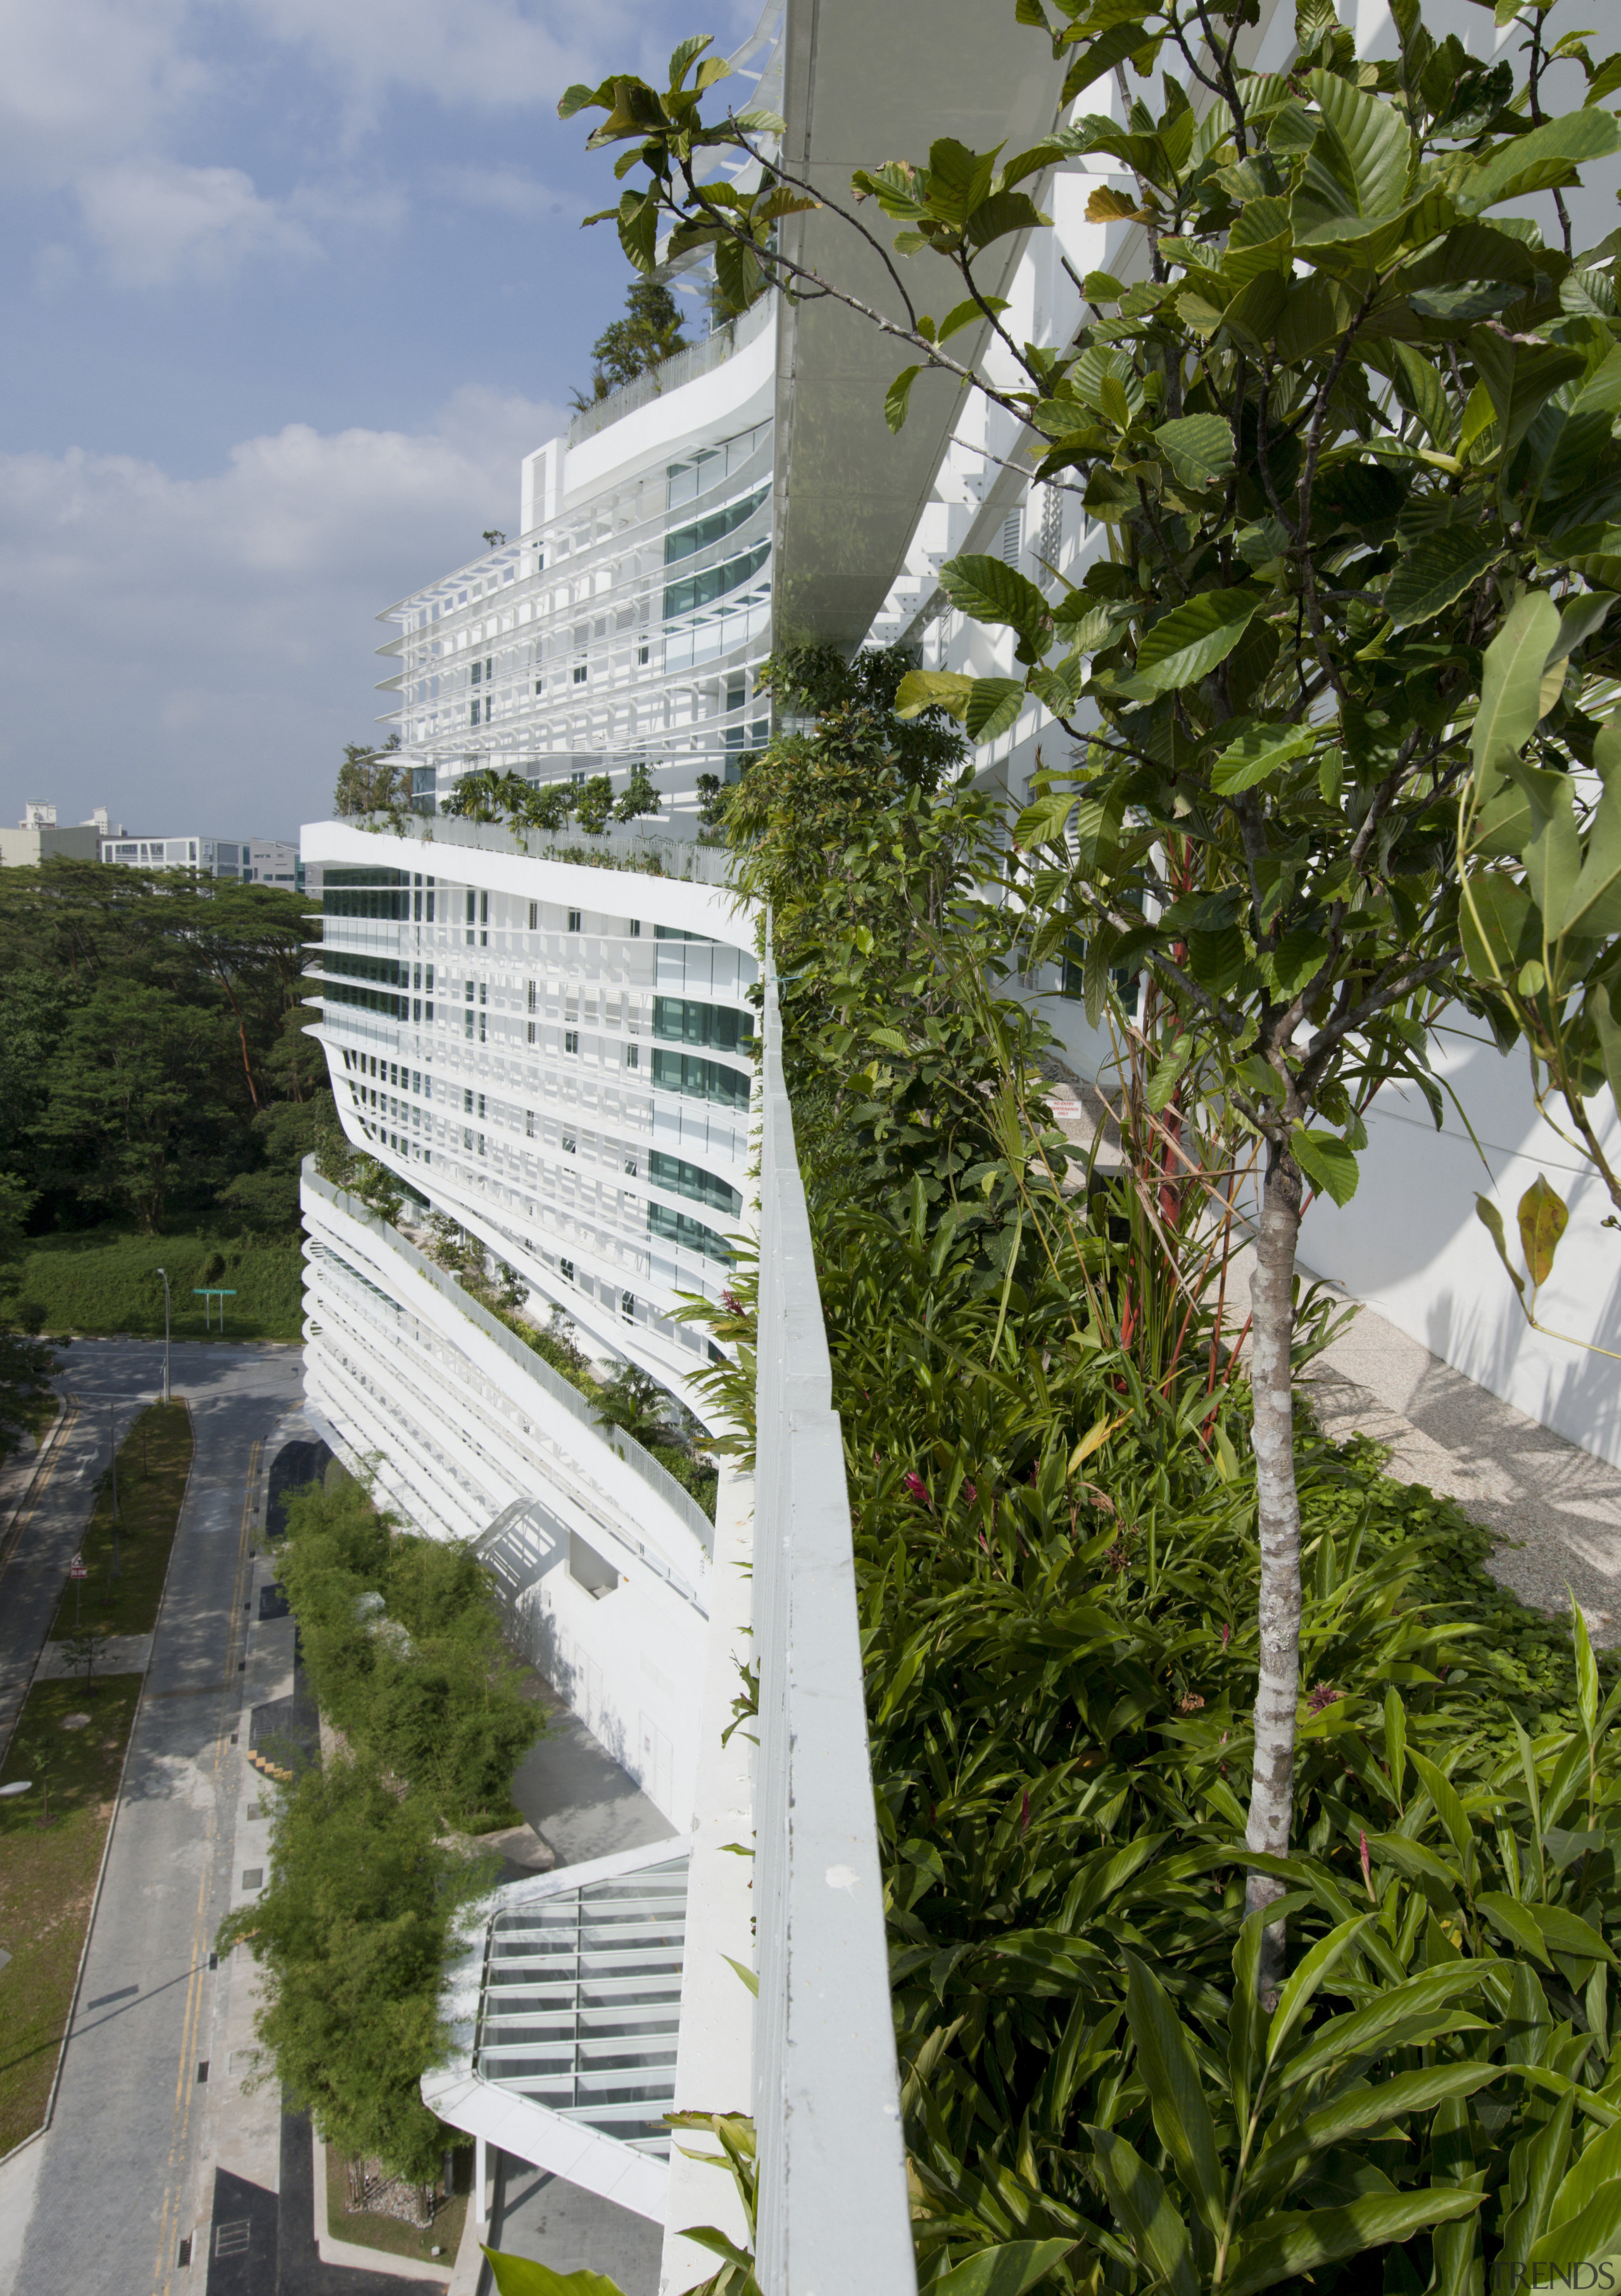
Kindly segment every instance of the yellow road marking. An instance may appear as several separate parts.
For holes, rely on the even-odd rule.
[[[179,2227],[189,2181],[185,2157],[195,2087],[196,2050],[206,1995],[208,1903],[220,1810],[220,1772],[228,1750],[230,1710],[225,1701],[234,1697],[240,1713],[241,1693],[235,1677],[235,1650],[245,1638],[243,1589],[251,1574],[249,1556],[262,1442],[254,1440],[249,1456],[218,1725],[215,1738],[205,1859],[200,1882],[192,1946],[192,1964],[177,2070],[174,2116],[160,2224],[154,2296],[170,2296],[176,2266]],[[204,2258],[193,2259],[193,2270],[208,2262]]]

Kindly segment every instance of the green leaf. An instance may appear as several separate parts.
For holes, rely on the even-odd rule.
[[[1504,2253],[1519,2262],[1545,2230],[1549,2208],[1561,2183],[1568,2156],[1574,2099],[1568,2091],[1560,2097],[1547,2122],[1535,2134],[1521,2138],[1515,2149],[1517,2168],[1523,2162],[1525,2197],[1512,2213],[1506,2215],[1502,2228]]]
[[[1261,2064],[1264,2023],[1258,1994],[1258,1968],[1265,1915],[1260,1912],[1246,1916],[1233,1954],[1234,1985],[1228,2035],[1228,2060],[1234,2117],[1240,2128],[1247,2122],[1253,2084]]]
[[[1473,1848],[1472,1830],[1463,1803],[1445,1775],[1433,1761],[1414,1749],[1409,1751],[1408,1759],[1429,1795],[1461,1863],[1466,1866]]]
[[[1503,2075],[1504,2068],[1486,2062],[1472,2061],[1429,2067],[1396,2076],[1373,2087],[1355,2087],[1301,2121],[1298,2128],[1261,2152],[1250,2181],[1249,2192],[1262,2191],[1309,2154],[1339,2145],[1394,2119],[1428,2113],[1449,2100],[1470,2095]]]
[[[1551,502],[1583,488],[1590,480],[1595,457],[1609,447],[1615,417],[1621,409],[1621,348],[1614,348],[1573,395],[1568,406],[1550,408],[1533,432],[1532,449],[1541,462],[1541,482],[1535,491]]]
[[[1200,2296],[1187,2227],[1174,2208],[1163,2182],[1127,2142],[1110,2130],[1092,2127],[1085,2130],[1115,2219],[1154,2278],[1165,2284],[1170,2296]]]
[[[1507,460],[1556,390],[1583,372],[1584,354],[1573,348],[1504,336],[1501,332],[1480,324],[1470,329],[1466,340],[1490,399],[1496,422],[1494,447],[1498,457]]]
[[[1266,2038],[1266,2061],[1271,2065],[1301,2021],[1316,1993],[1347,1950],[1356,1941],[1372,1915],[1358,1915],[1342,1923],[1310,1948],[1282,1988]]]
[[[941,570],[941,583],[954,607],[974,619],[988,625],[1005,625],[1021,630],[1050,620],[1050,608],[1036,586],[1000,558],[986,554],[968,554],[947,561]]]
[[[1133,676],[1123,684],[1133,698],[1149,699],[1194,683],[1204,677],[1232,652],[1252,619],[1267,603],[1267,593],[1247,586],[1199,593],[1163,617],[1147,634],[1139,646]]]
[[[1398,630],[1437,615],[1478,581],[1503,548],[1502,532],[1494,525],[1484,528],[1458,524],[1439,529],[1423,538],[1399,561],[1386,584],[1382,604]]]
[[[1512,980],[1540,942],[1531,896],[1522,883],[1499,873],[1472,872],[1467,877],[1466,898],[1461,906],[1461,931],[1466,962],[1471,976],[1484,986]]]
[[[1406,194],[1413,142],[1402,113],[1388,99],[1358,88],[1324,70],[1307,73],[1305,82],[1322,115],[1322,124],[1307,156],[1305,172],[1292,205],[1297,234],[1330,221],[1355,217],[1369,220],[1388,217],[1398,211]]]
[[[1158,426],[1154,434],[1156,443],[1167,455],[1177,477],[1187,486],[1202,488],[1228,475],[1233,467],[1232,434],[1229,422],[1213,413],[1175,418]]]
[[[1187,2036],[1163,1988],[1138,1957],[1127,1951],[1127,2016],[1136,2049],[1138,2067],[1147,2088],[1156,2131],[1180,2174],[1183,2185],[1214,2234],[1220,2237],[1226,2220],[1226,2185],[1198,2062]]]
[[[904,719],[914,718],[929,707],[941,707],[960,719],[964,716],[975,681],[964,674],[912,669],[902,680],[896,697],[896,714]]]
[[[1548,2210],[1547,2223],[1550,2232],[1578,2217],[1603,2187],[1621,2178],[1621,2120],[1592,2136],[1582,2154],[1566,2176]]]
[[[1528,1953],[1546,1967],[1551,1967],[1538,1925],[1533,1921],[1527,1909],[1504,1892],[1482,1892],[1475,1901],[1494,1930],[1516,1950]]]
[[[1355,1153],[1343,1139],[1330,1131],[1296,1127],[1291,1133],[1291,1146],[1298,1163],[1316,1193],[1327,1193],[1336,1204],[1343,1207],[1355,1193],[1360,1176]]]
[[[1222,751],[1212,770],[1212,786],[1218,794],[1231,795],[1265,781],[1283,766],[1310,752],[1317,737],[1314,729],[1281,724],[1253,723]]]
[[[1485,2194],[1437,2185],[1414,2192],[1368,2194],[1339,2208],[1273,2217],[1259,2229],[1234,2243],[1222,2296],[1254,2296],[1264,2289],[1377,2246],[1404,2242],[1423,2228],[1470,2216],[1483,2204]]]
[[[1402,1984],[1391,1986],[1363,2008],[1330,2019],[1310,2032],[1300,2050],[1281,2067],[1278,2079],[1286,2086],[1360,2056],[1370,2056],[1388,2047],[1412,2045],[1413,2037],[1429,2028],[1443,2029],[1450,2005],[1480,1988],[1490,1974],[1506,1970],[1506,1964],[1479,1959],[1454,1968],[1431,1970]],[[1398,1837],[1380,1837],[1381,1841],[1402,1841]]]
[[[887,425],[893,433],[898,433],[905,422],[911,390],[915,378],[922,370],[921,365],[915,365],[901,372],[889,387],[884,399],[884,411]]]
[[[1167,1105],[1186,1067],[1192,1049],[1193,1038],[1185,1033],[1176,1037],[1164,1051],[1149,1080],[1146,1095],[1147,1106],[1151,1112],[1158,1113]]]
[[[973,298],[967,299],[954,307],[940,323],[935,337],[936,342],[941,345],[965,327],[985,322],[987,309],[999,316],[1010,307],[1006,299],[988,295],[981,301]]]
[[[975,678],[962,718],[967,734],[975,741],[992,741],[1015,725],[1026,701],[1026,689],[1019,680],[1003,678]]]
[[[1592,1741],[1598,1719],[1600,1688],[1597,1669],[1584,1618],[1580,1606],[1571,1598],[1572,1629],[1577,1678],[1579,1709],[1588,1738]]]
[[[1526,2261],[1527,2265],[1576,2265],[1613,2257],[1621,2247],[1621,2177],[1601,2185],[1577,2215],[1551,2226],[1534,2244]],[[1592,2285],[1601,2284],[1596,2275]]]
[[[1598,1931],[1567,1907],[1532,1901],[1527,1908],[1539,1928],[1549,1950],[1573,1959],[1616,1963],[1616,1956]],[[1582,1759],[1585,1759],[1585,1748],[1581,1748]]]
[[[1071,61],[1060,92],[1059,104],[1060,111],[1090,85],[1143,46],[1149,38],[1141,21],[1130,21],[1111,26]]]
[[[1580,879],[1581,850],[1570,776],[1556,770],[1534,767],[1514,759],[1510,769],[1530,801],[1534,831],[1522,853],[1527,885],[1546,928],[1553,918],[1565,913]]]
[[[1621,135],[1609,113],[1585,109],[1550,121],[1496,147],[1464,180],[1455,194],[1459,209],[1471,215],[1541,190],[1558,187],[1574,182],[1578,163],[1607,155],[1621,145]]]
[[[1057,2266],[1077,2245],[1073,2241],[1050,2239],[1007,2243],[978,2251],[929,2284],[929,2296],[1021,2296]]]
[[[1052,220],[1022,192],[1001,191],[980,201],[968,218],[967,237],[974,246],[982,248],[1004,236],[1051,226]]]
[[[1604,783],[1598,804],[1590,820],[1580,873],[1555,929],[1558,933],[1595,938],[1612,936],[1621,931],[1621,776],[1613,775]]]
[[[1568,1208],[1540,1172],[1521,1197],[1516,1214],[1528,1275],[1534,1288],[1541,1288],[1551,1273],[1557,1247],[1568,1222]]]
[[[542,2263],[514,2254],[496,2251],[486,2247],[481,2250],[490,2266],[498,2296],[624,2296],[617,2283],[585,2268],[564,2275]]]
[[[1485,655],[1480,699],[1470,739],[1477,791],[1482,793],[1531,739],[1541,715],[1540,696],[1543,671],[1560,627],[1559,610],[1546,592],[1529,592],[1516,602]]]

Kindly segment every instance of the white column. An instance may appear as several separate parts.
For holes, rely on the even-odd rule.
[[[487,2148],[485,2137],[479,2136],[475,2137],[474,2190],[475,2221],[480,2226],[487,2226],[488,2222],[488,2206],[487,2192]]]

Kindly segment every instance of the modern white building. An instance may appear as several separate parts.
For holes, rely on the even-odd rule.
[[[635,1363],[704,1418],[693,1380],[713,1346],[683,1310],[725,1292],[732,1238],[754,1228],[761,1245],[760,1456],[755,1478],[725,1475],[716,1524],[405,1234],[311,1175],[305,1190],[309,1406],[345,1456],[373,1461],[388,1501],[430,1534],[478,1539],[536,1660],[667,1821],[666,1841],[516,1886],[471,1939],[454,1988],[455,2057],[424,2089],[447,2121],[666,2226],[662,2288],[674,2296],[712,2268],[680,2227],[731,2223],[721,2178],[668,2150],[664,2111],[753,2102],[761,2152],[760,2281],[770,2295],[831,2287],[906,2296],[913,2283],[840,1456],[789,1110],[773,1062],[771,986],[757,976],[758,921],[734,902],[695,820],[698,775],[725,776],[767,727],[755,678],[774,629],[847,645],[905,641],[931,667],[1006,673],[1012,646],[951,614],[937,578],[950,554],[997,552],[1046,586],[1101,545],[1070,495],[1030,487],[1014,424],[924,375],[898,439],[881,414],[895,348],[834,304],[774,298],[524,457],[515,537],[388,608],[390,697],[418,819],[307,827],[301,860],[323,893],[308,986],[348,1136],[512,1273],[537,1323],[561,1307],[600,1356]],[[1017,150],[1055,125],[1041,39],[962,0],[875,14],[846,0],[785,0],[741,59],[785,119],[794,171],[840,192],[854,163],[917,151],[938,133]],[[1486,1384],[1608,1457],[1621,1457],[1621,1414],[1595,1405],[1586,1371],[1520,1325],[1450,1144],[1419,1165],[1405,1147],[1412,1112],[1390,1095],[1350,1210],[1311,1214],[1305,1256]],[[1085,220],[1102,160],[1039,184],[1057,231],[1010,250],[999,282],[1019,337],[1061,344],[1078,318],[1077,276],[1142,266],[1138,227]],[[483,767],[545,783],[643,767],[664,800],[658,820],[592,840],[483,827],[438,812],[461,775]],[[1458,1059],[1504,1200],[1548,1157],[1527,1095],[1495,1054],[1461,1036]],[[1576,1197],[1593,1250],[1571,1250],[1569,1324],[1612,1343],[1621,1320],[1593,1206]],[[888,283],[824,212],[787,220],[783,243],[883,303]],[[1055,729],[1035,706],[977,761],[1018,800]],[[1030,980],[1082,1075],[1108,1057],[1055,973]],[[745,1663],[760,1669],[759,1743],[720,1742]],[[1294,12],[1264,4],[1252,61],[1286,64]],[[1495,36],[1459,2],[1454,29],[1478,51]],[[1100,81],[1081,106],[1121,105]],[[757,2005],[728,1971],[757,1972]]]
[[[299,845],[291,840],[226,840],[193,834],[136,833],[102,828],[98,856],[104,863],[136,868],[190,868],[213,877],[280,884],[292,890],[301,887]]]

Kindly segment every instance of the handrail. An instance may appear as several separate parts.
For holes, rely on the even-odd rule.
[[[888,1967],[847,1487],[807,1213],[783,1073],[774,976],[765,987],[753,1644],[759,1668],[756,1826],[758,2002],[755,2064],[758,2197],[756,2274],[766,2296],[837,2288],[853,2296],[914,2296],[916,2284]]]
[[[553,1402],[584,1425],[653,1490],[695,1537],[708,1556],[713,1558],[714,1526],[695,1499],[626,1431],[603,1427],[585,1398],[541,1357],[363,1201],[329,1182],[307,1162],[302,1183],[352,1218],[379,1227],[388,1248],[438,1289],[442,1296],[514,1361]]]
[[[567,445],[571,451],[629,414],[713,371],[757,337],[774,310],[775,295],[768,291],[738,318],[723,323],[708,337],[666,359],[651,370],[575,414],[569,425]]]

